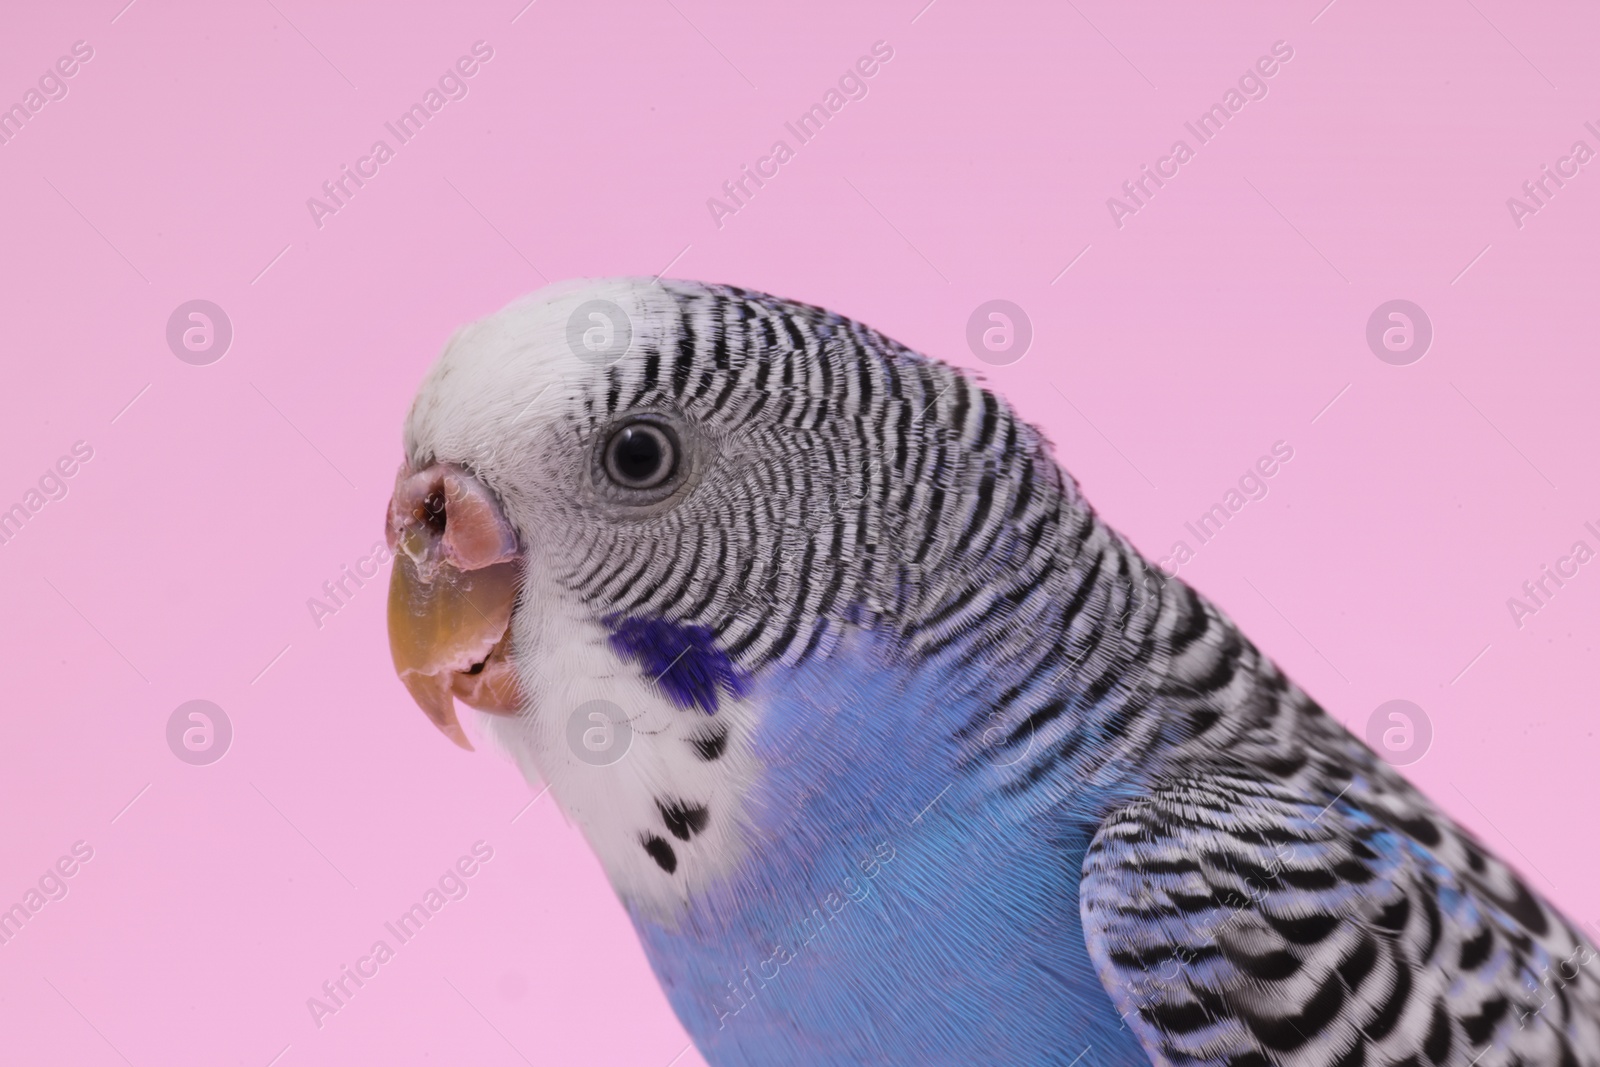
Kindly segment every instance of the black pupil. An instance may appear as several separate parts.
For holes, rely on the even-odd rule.
[[[663,442],[658,433],[636,428],[626,428],[619,433],[613,445],[613,462],[618,475],[630,482],[646,482],[657,476],[666,460]]]

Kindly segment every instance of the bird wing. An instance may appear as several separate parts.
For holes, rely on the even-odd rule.
[[[1339,794],[1313,795],[1304,788],[1236,768],[1167,779],[1149,794],[1116,810],[1100,825],[1084,858],[1079,908],[1090,955],[1109,995],[1156,1064],[1249,1067],[1369,1064],[1590,1067],[1600,1063],[1600,966],[1592,946],[1469,835],[1433,811],[1426,800],[1397,779],[1379,786],[1358,775]]]

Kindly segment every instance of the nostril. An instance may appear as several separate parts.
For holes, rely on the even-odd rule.
[[[415,519],[424,524],[434,533],[442,535],[447,527],[446,503],[444,493],[436,489],[428,494],[422,503],[413,513]]]
[[[419,566],[422,580],[433,581],[437,566],[447,563],[463,573],[514,559],[519,553],[517,533],[508,520],[495,494],[472,474],[450,463],[435,463],[418,472],[407,463],[398,474],[387,521],[390,538]]]

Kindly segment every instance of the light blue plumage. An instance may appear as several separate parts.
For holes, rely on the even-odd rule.
[[[1078,864],[1090,835],[1059,812],[1035,819],[985,793],[958,746],[944,741],[979,704],[961,680],[941,672],[906,671],[893,645],[862,634],[845,642],[828,660],[777,669],[756,693],[771,700],[757,752],[770,768],[753,803],[755,829],[766,843],[761,860],[699,898],[676,928],[637,916],[642,938],[674,1007],[712,1063],[1068,1063],[1092,1045],[1084,1063],[1149,1063],[1105,996],[1085,949],[1076,907]]]
[[[511,618],[407,678],[434,720],[454,729],[449,693],[494,712],[479,724],[556,798],[587,835],[633,920],[666,995],[709,1064],[733,1065],[1485,1065],[1600,1067],[1600,991],[1591,944],[1478,843],[1323,712],[1201,596],[1146,562],[1091,511],[1040,435],[969,377],[830,312],[724,286],[626,280],[554,287],[458,334],[421,390],[410,417],[390,536],[410,552],[405,593],[423,605],[455,572],[516,559],[518,582]],[[629,738],[620,756],[590,745],[599,733]],[[502,539],[471,538],[477,522]]]

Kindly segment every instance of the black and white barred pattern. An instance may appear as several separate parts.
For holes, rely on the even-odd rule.
[[[1043,437],[973,379],[836,314],[739,289],[668,282],[656,338],[578,390],[577,411],[551,455],[592,448],[616,422],[639,413],[668,413],[692,432],[693,463],[715,476],[668,507],[621,522],[585,523],[580,505],[558,526],[574,538],[559,583],[597,610],[706,627],[743,671],[824,654],[850,624],[895,632],[908,658],[975,680],[982,709],[958,734],[974,768],[1026,813],[1048,814],[1082,796],[1141,797],[1119,808],[1071,812],[1098,831],[1084,864],[1083,923],[1104,981],[1158,1062],[1177,1064],[1524,1064],[1600,1066],[1600,993],[1588,943],[1485,850],[1323,712],[1200,595],[1157,570],[1099,520],[1052,458]],[[1578,972],[1553,985],[1539,976],[1583,958]]]
[[[645,614],[710,628],[737,665],[749,671],[818,654],[847,623],[893,628],[913,656],[971,666],[993,684],[993,698],[967,731],[977,759],[998,747],[1013,790],[1025,791],[1063,770],[1117,778],[1180,745],[1223,748],[1249,737],[1267,764],[1285,767],[1301,759],[1283,722],[1318,712],[1270,671],[1255,649],[1185,584],[1166,578],[1099,519],[1051,457],[1043,437],[971,377],[832,312],[734,288],[666,282],[676,316],[665,343],[628,356],[585,390],[568,447],[591,447],[607,426],[632,413],[666,410],[704,429],[716,491],[691,494],[670,510],[635,523],[588,526],[579,562],[560,578],[578,597],[618,614]]]

